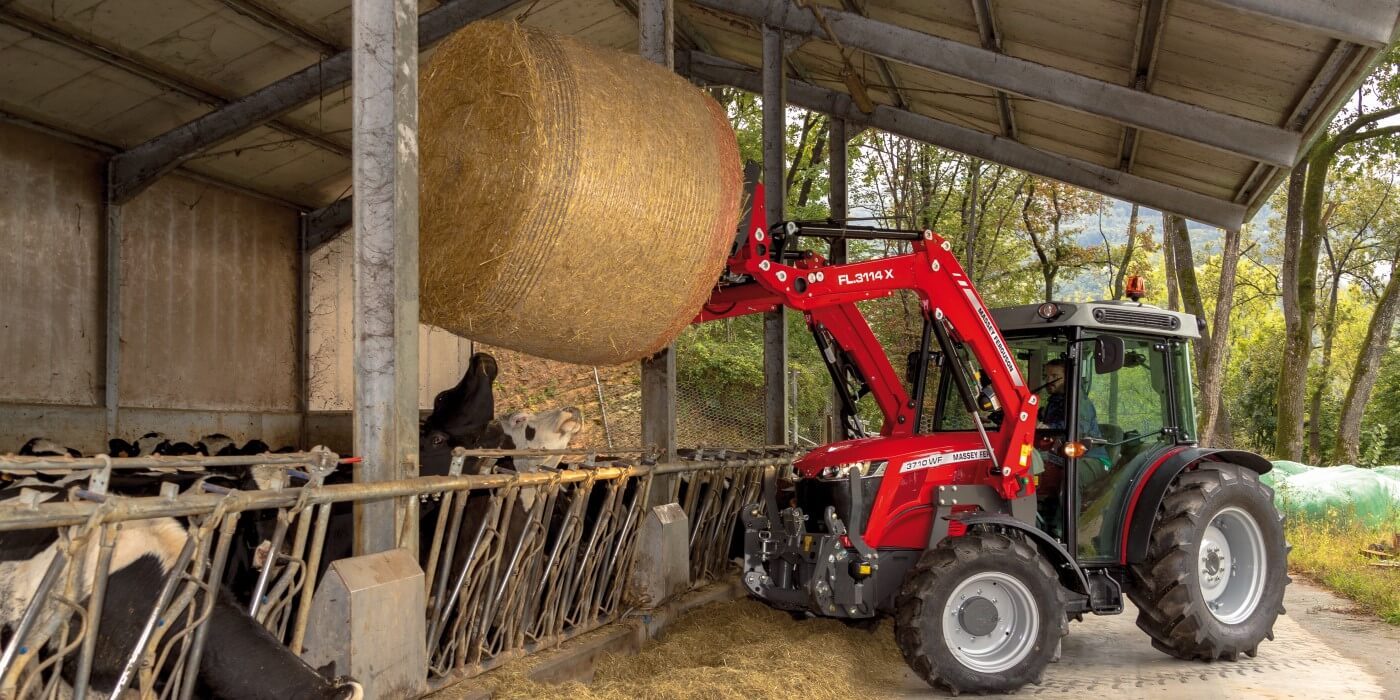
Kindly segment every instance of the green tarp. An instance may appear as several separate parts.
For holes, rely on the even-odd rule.
[[[1375,525],[1400,521],[1400,466],[1361,468],[1350,465],[1320,468],[1289,461],[1275,461],[1273,470],[1262,479],[1276,489],[1276,501],[1284,512],[1316,520],[1357,518],[1366,524]]]

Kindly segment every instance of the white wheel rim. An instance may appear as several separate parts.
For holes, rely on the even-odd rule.
[[[1239,624],[1248,619],[1258,606],[1266,579],[1267,565],[1263,535],[1257,521],[1241,508],[1232,506],[1219,511],[1206,527],[1197,550],[1197,568],[1199,585],[1207,608],[1216,619],[1225,624]]]
[[[1018,579],[1001,572],[982,572],[968,578],[955,588],[945,605],[942,620],[942,632],[947,649],[964,666],[979,673],[998,673],[1013,668],[1027,657],[1034,648],[1039,633],[1039,609],[1034,597],[1028,587]]]

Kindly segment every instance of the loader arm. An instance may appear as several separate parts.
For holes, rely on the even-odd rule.
[[[942,326],[941,338],[959,343],[976,358],[1005,414],[999,427],[985,432],[984,442],[993,455],[992,477],[1000,477],[1000,489],[1007,498],[1024,491],[1033,442],[1037,400],[1026,385],[1006,343],[947,241],[929,230],[913,241],[911,253],[855,263],[835,265],[814,254],[774,254],[774,239],[764,227],[763,193],[760,184],[754,193],[749,235],[739,241],[727,264],[727,273],[693,322],[698,323],[787,308],[802,311],[811,330],[820,338],[827,335],[870,390],[884,417],[880,435],[902,437],[917,434],[917,408],[856,303],[888,296],[906,288],[917,293],[925,320]]]

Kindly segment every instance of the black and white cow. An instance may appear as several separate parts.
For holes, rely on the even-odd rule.
[[[471,449],[495,445],[484,444],[489,427],[493,435],[503,435],[500,427],[493,422],[494,403],[492,385],[499,371],[494,357],[485,353],[475,353],[458,384],[439,393],[435,398],[433,412],[420,424],[420,475],[440,476],[449,474],[452,450],[456,447]],[[226,568],[225,580],[245,601],[252,592],[265,556],[258,550],[266,551],[276,525],[275,512],[253,511],[244,514],[239,523],[237,537],[241,545],[235,547]],[[320,560],[317,580],[321,580],[331,562],[353,555],[354,527],[352,502],[333,504]],[[430,545],[439,501],[428,499],[420,503],[421,561],[426,562],[427,549]],[[353,482],[352,469],[343,467],[325,478],[328,485]],[[252,474],[241,477],[236,487],[245,490],[261,488]],[[471,460],[466,470],[470,473],[477,461]]]
[[[221,592],[212,609],[198,676],[197,697],[260,700],[291,698],[338,700],[360,700],[364,694],[359,684],[347,679],[328,680],[282,645],[255,621],[233,605],[227,593]],[[90,678],[91,688],[110,694],[137,643],[146,619],[155,606],[162,586],[177,561],[188,537],[183,525],[170,517],[126,522],[117,533]],[[0,641],[8,645],[45,572],[58,550],[57,531],[45,529],[6,533],[0,540]],[[70,565],[82,565],[77,599],[85,600],[90,594],[99,549],[92,541]],[[183,614],[170,617],[166,640],[186,624]],[[65,679],[71,682],[76,663],[75,655],[69,655],[63,671]],[[0,491],[0,502],[19,495],[18,487]]]
[[[43,437],[34,437],[27,441],[20,449],[18,453],[19,456],[62,457],[79,457],[83,455],[79,451],[62,445]]]
[[[420,474],[426,476],[448,475],[452,450],[458,446],[471,450],[487,443],[488,430],[494,417],[495,404],[492,385],[498,374],[498,367],[495,358],[485,353],[472,354],[468,368],[458,384],[436,395],[432,412],[421,422],[419,452]]]

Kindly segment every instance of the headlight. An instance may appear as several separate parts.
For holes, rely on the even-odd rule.
[[[849,478],[850,469],[857,469],[862,476],[872,476],[882,474],[887,461],[882,460],[878,461],[863,461],[847,464],[830,466],[823,468],[817,477],[824,480],[839,480]]]

